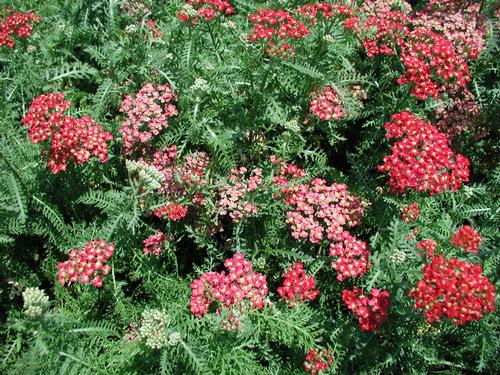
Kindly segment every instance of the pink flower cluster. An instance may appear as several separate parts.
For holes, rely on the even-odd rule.
[[[161,173],[164,177],[161,187],[158,189],[158,193],[165,196],[171,200],[176,200],[190,198],[193,204],[204,204],[204,196],[198,191],[208,182],[206,177],[207,169],[210,160],[208,156],[205,152],[196,152],[186,156],[183,160],[179,160],[176,145],[165,147],[160,151],[155,151],[151,158],[141,157],[141,161],[153,167]]]
[[[464,248],[466,252],[477,254],[479,250],[479,247],[483,239],[480,235],[478,231],[474,230],[470,225],[464,225],[456,232],[451,235],[450,242],[458,248]]]
[[[102,131],[102,126],[95,125],[95,120],[88,117],[83,117],[79,119],[69,116],[63,114],[72,104],[65,101],[65,94],[50,93],[36,97],[22,120],[24,126],[29,129],[29,136],[33,144],[50,140],[50,149],[48,155],[48,165],[54,174],[65,171],[70,160],[78,164],[84,164],[92,156],[96,156],[102,163],[107,162],[108,144],[113,138],[109,132]]]
[[[243,301],[248,301],[251,308],[261,310],[265,304],[265,298],[268,293],[266,278],[263,274],[254,272],[251,263],[245,259],[243,254],[238,253],[232,258],[228,259],[223,263],[229,271],[228,275],[224,270],[218,273],[214,272],[206,272],[200,278],[193,281],[191,285],[191,293],[190,308],[193,315],[200,318],[208,312],[210,305],[214,302],[218,302],[221,309],[230,310],[234,308],[242,307]]]
[[[426,321],[430,323],[441,321],[443,317],[450,319],[454,325],[463,325],[467,322],[480,319],[484,313],[495,311],[495,288],[487,277],[482,276],[482,267],[478,264],[473,264],[453,258],[449,260],[444,259],[443,254],[434,255],[430,263],[423,266],[423,278],[416,284],[416,288],[411,291],[409,296],[415,299],[414,306],[415,310],[422,310]]]
[[[295,307],[297,303],[307,300],[312,301],[319,295],[320,291],[315,289],[316,285],[314,280],[314,276],[307,277],[304,267],[302,263],[297,262],[292,266],[288,266],[288,270],[284,275],[284,280],[282,286],[278,287],[277,290],[280,296],[286,300],[290,307]]]
[[[346,112],[343,108],[343,101],[339,97],[337,93],[331,86],[327,86],[321,94],[315,93],[313,95],[313,99],[310,103],[310,111],[320,119],[323,120],[338,120],[345,116]]]
[[[183,218],[187,215],[188,207],[177,203],[173,203],[163,206],[153,212],[156,217],[164,219],[167,218],[173,221],[179,220]]]
[[[456,85],[454,86],[450,86],[447,91],[448,97],[447,104],[443,103],[441,106],[436,108],[435,113],[439,129],[451,137],[461,133],[464,130],[471,132],[475,131],[475,125],[477,124],[480,113],[480,106],[476,103],[474,94],[466,88]]]
[[[163,245],[165,241],[165,234],[160,231],[152,235],[143,241],[144,245],[143,252],[145,254],[149,254],[151,253],[156,256],[160,255],[163,249]]]
[[[454,154],[448,145],[448,140],[446,136],[438,131],[436,127],[422,120],[409,112],[405,111],[392,116],[393,122],[386,122],[385,127],[387,132],[386,137],[399,139],[392,148],[392,154],[384,157],[384,164],[378,167],[381,172],[389,172],[389,186],[395,192],[404,193],[408,191],[428,191],[431,196],[449,189],[453,191],[459,189],[461,185],[469,180],[469,160],[464,156]]]
[[[144,3],[139,1],[124,1],[120,4],[120,8],[129,16],[134,17],[140,19],[144,18],[148,13],[152,13],[150,9],[146,7]]]
[[[20,13],[18,12],[10,13],[14,10],[10,8],[4,9],[5,10],[0,9],[0,14],[12,13],[0,19],[0,47],[6,45],[8,49],[15,47],[15,44],[13,36],[17,36],[19,38],[28,38],[31,34],[33,27],[32,23],[38,23],[41,18],[33,13]]]
[[[195,25],[200,20],[210,21],[219,14],[228,15],[233,14],[234,10],[229,2],[224,0],[187,0],[185,5],[178,13],[178,18],[184,22],[190,22]]]
[[[250,41],[254,42],[258,40],[264,40],[270,42],[273,40],[293,38],[297,39],[306,37],[309,33],[310,30],[301,22],[293,18],[293,17],[289,12],[282,10],[260,9],[257,12],[248,16],[251,22],[254,24],[252,32],[248,37]],[[295,48],[283,42],[281,47],[285,46],[287,50],[291,50]],[[274,51],[278,47],[275,43]]]
[[[420,214],[420,209],[417,203],[412,203],[402,208],[401,212],[402,214],[401,219],[407,223],[415,222],[418,218]]]
[[[332,262],[332,268],[336,270],[338,280],[342,281],[348,278],[355,278],[366,273],[370,267],[369,257],[370,253],[366,243],[360,240],[345,230],[341,235],[339,240],[340,242],[330,244],[330,249],[329,253],[331,257],[337,257],[337,260]]]
[[[257,213],[257,207],[249,201],[247,199],[247,194],[258,189],[258,187],[263,183],[261,169],[257,168],[253,170],[248,178],[245,177],[247,170],[244,166],[238,169],[232,169],[229,179],[229,183],[222,187],[219,192],[220,196],[218,203],[219,209],[219,215],[229,215],[233,222],[237,222]]]
[[[69,260],[58,264],[58,277],[59,283],[63,286],[67,283],[69,285],[74,282],[86,283],[91,282],[95,287],[100,288],[103,284],[103,280],[101,276],[106,276],[111,269],[110,266],[103,264],[114,254],[115,244],[106,244],[106,240],[96,240],[94,241],[88,241],[87,246],[82,249],[74,249],[69,252]]]
[[[358,288],[354,288],[353,290],[342,290],[342,300],[351,311],[355,313],[357,318],[360,323],[360,328],[363,330],[375,331],[380,329],[381,324],[387,320],[387,312],[391,304],[389,297],[389,293],[385,290],[381,291],[374,287],[370,292],[371,298],[364,295],[362,290]]]
[[[311,375],[317,375],[321,371],[326,371],[329,369],[333,362],[334,357],[329,349],[324,349],[320,351],[316,349],[310,349],[307,354],[305,358],[304,367],[305,371],[311,371]]]
[[[480,11],[480,3],[470,5],[463,9],[456,9],[455,11],[451,9],[435,8],[430,5],[425,11],[417,13],[416,17],[413,17],[411,21],[414,26],[419,27],[425,27],[441,35],[454,44],[457,54],[468,60],[477,59],[479,55],[486,47],[484,24],[484,18]]]
[[[130,155],[139,148],[141,144],[150,142],[153,137],[158,135],[162,129],[168,128],[168,119],[178,114],[176,107],[171,102],[176,100],[176,96],[171,89],[169,85],[160,85],[155,88],[150,82],[140,89],[135,98],[130,95],[126,96],[120,108],[120,112],[126,113],[126,119],[122,122],[120,132],[123,137],[123,144],[126,155]]]
[[[344,231],[344,226],[353,227],[359,223],[364,210],[364,203],[359,197],[350,195],[345,184],[337,184],[327,185],[325,180],[316,178],[311,180],[308,184],[298,184],[288,188],[285,200],[286,203],[295,209],[287,212],[287,223],[291,225],[292,235],[295,239],[308,238],[310,242],[314,244],[324,239],[325,232],[328,239],[335,241],[342,240],[342,235]]]

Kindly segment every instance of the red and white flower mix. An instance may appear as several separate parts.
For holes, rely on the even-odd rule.
[[[229,272],[206,272],[202,276],[191,283],[191,298],[190,305],[192,314],[199,318],[203,317],[208,311],[211,304],[217,302],[219,308],[228,310],[232,308],[241,306],[245,301],[248,302],[251,308],[261,310],[265,305],[265,299],[268,293],[266,278],[263,274],[254,272],[251,263],[247,261],[242,253],[238,253],[232,258],[228,259],[223,263]]]
[[[13,8],[8,8],[4,9],[0,9],[0,17],[5,16],[0,19],[0,47],[5,45],[9,48],[14,48],[15,44],[14,37],[21,38],[27,38],[30,36],[33,29],[33,24],[40,22],[41,18],[34,13],[27,13],[13,12]]]
[[[437,128],[407,111],[392,115],[392,122],[387,122],[384,126],[387,132],[386,139],[396,138],[397,140],[392,147],[392,154],[384,157],[384,164],[378,167],[381,172],[389,172],[389,186],[394,192],[403,193],[410,191],[427,192],[432,195],[451,189],[453,191],[459,189],[461,185],[469,180],[469,161],[465,156],[455,154],[449,147],[447,137],[439,132]]]
[[[430,262],[423,267],[423,276],[414,289],[410,292],[409,296],[414,299],[414,310],[422,310],[426,321],[430,323],[438,322],[445,318],[450,319],[454,325],[463,325],[469,321],[479,320],[485,314],[495,310],[495,297],[496,289],[487,277],[482,275],[482,267],[478,264],[473,264],[453,258],[444,260],[444,254],[438,254],[433,256]]]
[[[125,113],[126,117],[121,124],[120,134],[122,134],[124,151],[128,156],[150,142],[152,138],[159,135],[162,130],[168,128],[168,119],[178,114],[177,108],[172,102],[176,100],[176,94],[173,92],[168,84],[160,85],[154,87],[150,82],[140,89],[135,98],[131,95],[127,95],[123,101],[119,111]]]
[[[163,232],[159,231],[144,240],[143,241],[144,245],[143,252],[146,255],[151,253],[152,254],[156,256],[160,255],[163,250],[163,246],[165,241],[165,235]]]
[[[64,286],[65,284],[69,285],[76,282],[87,283],[91,282],[95,287],[100,288],[103,284],[102,276],[106,276],[112,268],[104,263],[113,255],[115,248],[115,244],[107,244],[105,240],[97,240],[93,241],[88,241],[87,246],[82,249],[74,249],[69,252],[69,260],[58,264],[58,279],[60,284]]]
[[[319,295],[320,291],[315,289],[316,285],[314,280],[314,276],[307,277],[304,267],[302,263],[297,262],[292,266],[288,266],[288,270],[285,272],[283,284],[279,287],[277,289],[279,295],[286,300],[290,307],[294,307],[296,304],[306,300],[312,301]]]
[[[77,119],[63,114],[72,106],[70,102],[65,101],[65,95],[61,93],[51,93],[38,96],[34,99],[22,121],[24,126],[29,129],[29,136],[33,144],[48,141],[48,165],[54,174],[65,171],[70,161],[79,164],[85,163],[91,156],[95,156],[103,163],[107,161],[108,144],[113,138],[109,132],[103,131],[101,126],[95,125],[95,119],[84,117]]]
[[[389,297],[389,293],[385,290],[380,290],[374,287],[370,292],[371,297],[365,296],[362,290],[358,288],[354,288],[353,290],[342,290],[342,301],[344,302],[348,309],[355,313],[361,328],[363,330],[375,331],[381,329],[381,324],[388,319],[387,312],[391,304]]]
[[[329,349],[317,350],[319,349],[310,349],[307,354],[305,358],[304,367],[305,371],[310,371],[312,375],[316,375],[323,371],[327,371],[331,366],[333,362],[334,357]]]
[[[479,250],[479,247],[483,239],[480,235],[478,231],[474,230],[470,225],[464,225],[455,232],[450,238],[450,242],[458,248],[464,248],[466,252],[477,254]]]

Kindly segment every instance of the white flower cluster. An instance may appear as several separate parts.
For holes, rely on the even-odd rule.
[[[207,81],[204,79],[200,78],[196,78],[194,83],[191,87],[191,90],[196,91],[200,91],[205,92],[209,90],[210,88]]]
[[[130,175],[135,175],[138,179],[141,184],[149,191],[153,191],[159,189],[162,183],[165,179],[164,175],[154,167],[140,161],[136,161],[126,160],[126,167]]]
[[[145,345],[153,349],[159,349],[163,347],[166,341],[166,333],[170,320],[168,315],[165,310],[151,309],[146,309],[141,316],[141,323],[139,331],[139,337],[143,340],[145,340]]]
[[[43,290],[37,288],[33,288],[29,287],[22,294],[24,301],[24,312],[27,316],[35,318],[42,316],[49,306],[49,299]]]
[[[395,264],[400,264],[404,263],[407,257],[405,252],[401,250],[397,249],[388,257],[389,261]]]
[[[181,336],[179,332],[171,332],[168,338],[167,344],[172,347],[177,345],[181,340]]]

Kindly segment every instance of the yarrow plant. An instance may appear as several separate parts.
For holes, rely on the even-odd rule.
[[[229,215],[233,222],[238,222],[245,219],[250,216],[257,213],[257,208],[254,204],[247,200],[247,195],[252,192],[257,190],[262,183],[262,170],[259,168],[255,168],[248,177],[245,177],[248,171],[244,166],[238,169],[232,169],[228,184],[220,189],[220,197],[218,203],[220,216]]]
[[[402,208],[401,212],[402,214],[401,216],[402,220],[408,223],[415,222],[418,218],[420,214],[420,209],[417,203],[412,203]]]
[[[3,16],[0,20],[0,47],[5,45],[8,48],[14,48],[15,44],[14,37],[20,38],[27,38],[30,36],[33,29],[33,24],[40,22],[41,18],[34,13],[27,13],[13,12],[13,8],[8,8],[4,9],[0,9],[0,17]]]
[[[165,241],[165,235],[163,232],[159,231],[158,232],[144,240],[143,241],[144,244],[143,253],[147,255],[148,254],[152,254],[156,256],[160,255],[163,250],[163,246]]]
[[[185,4],[177,14],[179,19],[184,22],[190,22],[195,25],[199,20],[210,21],[219,15],[229,15],[234,13],[234,10],[229,2],[224,0],[187,0]]]
[[[306,37],[310,31],[303,23],[295,19],[289,12],[282,10],[260,9],[258,11],[248,16],[249,20],[254,24],[252,32],[248,35],[248,39],[253,42],[260,40],[267,42],[269,48],[269,43],[272,42],[272,49],[276,54],[276,49],[280,48],[277,43],[279,40],[298,39]],[[284,54],[287,50],[291,51],[295,48],[282,41],[281,48]]]
[[[450,242],[458,248],[464,248],[466,252],[477,254],[479,250],[479,247],[483,239],[478,231],[474,230],[470,225],[465,225],[460,228],[454,233],[451,235]]]
[[[330,349],[317,350],[319,349],[310,349],[307,353],[305,358],[304,367],[305,371],[310,371],[312,375],[316,375],[323,371],[327,371],[331,366],[333,362],[334,357]]]
[[[86,283],[91,282],[95,287],[100,288],[103,284],[103,280],[101,276],[106,276],[112,268],[104,263],[114,254],[115,244],[107,244],[105,240],[95,240],[93,241],[88,241],[87,246],[81,249],[74,249],[69,252],[69,260],[58,264],[58,278],[59,282],[62,286],[77,282]]]
[[[288,270],[284,273],[284,280],[282,286],[278,287],[277,290],[280,296],[285,299],[287,303],[290,307],[294,307],[297,304],[307,300],[312,301],[319,295],[320,291],[314,288],[317,286],[314,280],[314,276],[307,276],[302,263],[297,262],[292,266],[288,266]]]
[[[478,264],[473,264],[453,258],[445,260],[443,254],[433,255],[431,262],[423,266],[423,276],[414,289],[410,292],[409,296],[414,299],[414,310],[422,310],[426,321],[432,323],[441,321],[444,317],[450,319],[454,325],[463,325],[470,321],[478,320],[485,314],[495,310],[495,295],[496,289],[487,277],[482,276],[482,267]]]
[[[134,151],[138,150],[145,145],[151,142],[152,138],[159,135],[162,130],[168,128],[168,119],[178,114],[177,108],[172,102],[176,100],[176,96],[168,84],[160,85],[155,87],[150,82],[140,89],[135,98],[131,95],[127,95],[123,101],[119,111],[126,114],[125,120],[121,124],[120,135],[121,133],[123,138],[123,145],[126,155],[131,155]]]
[[[29,287],[24,290],[22,294],[24,303],[23,307],[25,316],[26,315],[33,318],[38,318],[42,316],[49,306],[49,298],[44,291],[37,288]]]
[[[457,190],[461,185],[469,180],[469,160],[464,156],[454,154],[449,147],[447,137],[439,132],[437,128],[407,111],[392,115],[392,122],[387,122],[384,126],[387,132],[386,137],[398,139],[392,148],[392,154],[384,157],[384,164],[378,167],[381,172],[389,172],[389,180],[388,184],[392,191],[402,193],[413,191],[427,192],[432,195],[451,189],[453,191]]]
[[[167,218],[173,221],[179,220],[187,216],[188,207],[177,203],[172,203],[165,206],[160,207],[160,208],[154,211],[154,215],[160,218],[165,219]]]
[[[423,259],[432,257],[437,249],[437,243],[438,242],[433,239],[427,239],[421,241],[417,243],[417,247],[418,251],[417,252]]]
[[[95,125],[95,120],[88,117],[83,117],[79,119],[64,115],[67,109],[71,107],[71,103],[66,101],[63,93],[43,94],[34,99],[22,121],[24,126],[29,129],[29,136],[33,144],[48,141],[48,165],[53,173],[56,174],[67,169],[68,163],[72,161],[77,164],[83,164],[92,156],[97,157],[103,164],[108,158],[108,144],[113,138],[109,132],[103,131],[101,126]]]
[[[340,98],[335,90],[331,86],[327,86],[322,92],[321,94],[315,93],[313,95],[313,99],[310,103],[310,112],[316,116],[321,120],[338,120],[345,116],[346,112],[343,107],[343,102]]]
[[[380,290],[374,287],[370,292],[371,297],[365,296],[362,290],[358,288],[354,288],[353,290],[342,290],[342,300],[348,308],[350,310],[355,313],[362,330],[376,331],[381,328],[381,324],[388,319],[387,312],[391,304],[389,297],[389,293],[385,290]]]
[[[241,307],[244,302],[248,301],[251,308],[261,310],[265,305],[265,299],[268,293],[266,278],[263,274],[254,272],[252,268],[252,264],[246,260],[243,254],[238,253],[232,258],[228,259],[223,263],[229,272],[222,271],[218,273],[214,272],[206,272],[202,276],[191,283],[191,301],[190,299],[191,313],[195,316],[200,318],[208,312],[209,308],[213,302],[217,302],[219,309],[229,310]]]
[[[170,322],[170,318],[165,310],[153,309],[145,309],[141,315],[141,321],[138,338],[144,341],[145,345],[153,349],[160,349],[166,345],[167,337],[167,329]]]
[[[366,273],[370,267],[369,256],[370,258],[370,252],[367,245],[364,241],[359,240],[348,232],[346,231],[341,234],[338,242],[330,244],[329,256],[338,258],[331,263],[333,269],[335,269],[337,273],[337,278],[339,281],[343,281],[347,278],[355,278]]]

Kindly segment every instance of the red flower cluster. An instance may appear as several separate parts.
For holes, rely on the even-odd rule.
[[[350,277],[355,278],[366,273],[370,267],[369,256],[370,256],[370,252],[365,242],[359,240],[348,232],[344,231],[341,236],[340,242],[330,244],[330,256],[339,258],[336,261],[332,262],[332,268],[337,271],[337,280],[342,281]]]
[[[257,212],[257,207],[246,199],[246,195],[251,192],[256,190],[261,185],[263,181],[261,177],[262,173],[261,169],[257,168],[254,169],[249,177],[245,178],[247,170],[244,166],[240,168],[231,170],[231,174],[229,178],[230,182],[221,188],[220,189],[220,196],[218,204],[219,208],[219,215],[229,215],[233,222],[237,222],[246,218]]]
[[[401,213],[402,211],[402,217],[401,215],[402,220],[406,222],[406,223],[415,222],[418,218],[420,214],[420,210],[418,204],[416,203],[412,203],[402,208]]]
[[[342,16],[348,16],[345,18],[350,18],[354,16],[352,9],[344,5],[338,4],[333,4],[325,3],[321,2],[321,3],[308,4],[304,5],[297,9],[297,13],[304,16],[308,18],[313,25],[316,23],[316,19],[318,15],[318,12],[326,19]]]
[[[163,206],[158,209],[154,211],[154,215],[161,219],[167,218],[173,221],[179,220],[183,218],[187,215],[188,207],[177,203],[172,203],[165,206]]]
[[[423,240],[418,243],[416,248],[420,250],[416,252],[421,256],[421,258],[425,259],[426,257],[431,258],[437,249],[437,243],[435,240],[431,239],[426,239],[428,240]],[[425,250],[425,254],[423,251],[421,250]]]
[[[178,114],[176,107],[171,102],[176,100],[176,96],[171,89],[169,85],[160,85],[155,88],[149,83],[140,89],[135,98],[130,95],[126,96],[119,110],[126,114],[126,119],[122,122],[120,132],[123,137],[123,142],[125,153],[129,155],[139,148],[140,144],[150,142],[152,137],[158,135],[161,130],[168,127],[168,118]]]
[[[313,95],[313,99],[310,103],[310,111],[320,119],[323,120],[338,120],[345,116],[346,112],[343,108],[343,102],[339,97],[337,93],[331,86],[327,86],[321,94],[315,93]]]
[[[404,193],[408,191],[427,191],[432,195],[450,189],[454,191],[469,179],[469,160],[461,155],[455,155],[448,145],[448,140],[446,136],[438,131],[436,127],[431,124],[427,123],[411,113],[405,111],[392,116],[393,122],[386,122],[385,127],[387,132],[386,138],[399,138],[392,148],[392,154],[384,157],[384,165],[378,167],[381,172],[389,172],[390,178],[388,184],[393,191]]]
[[[308,35],[310,30],[301,22],[293,18],[293,17],[289,12],[281,10],[260,9],[255,13],[247,16],[254,25],[252,32],[248,37],[251,41],[263,40],[270,41],[273,39],[302,38]],[[285,43],[282,43],[282,47],[289,51],[293,50],[294,48]],[[274,44],[273,52],[278,48],[277,44]]]
[[[474,230],[471,226],[467,225],[463,225],[457,232],[453,233],[449,241],[458,248],[464,248],[466,252],[477,254],[479,250],[479,247],[483,239],[480,235],[478,231]]]
[[[234,10],[228,1],[222,0],[187,0],[185,5],[183,7],[178,13],[178,17],[181,21],[186,22],[190,21],[194,24],[196,24],[198,20],[204,20],[209,21],[216,17],[219,14],[229,15],[234,13]]]
[[[463,325],[467,322],[480,319],[484,314],[495,310],[495,288],[487,277],[482,276],[482,267],[478,264],[473,264],[453,258],[449,260],[444,259],[443,254],[438,254],[433,257],[430,263],[423,266],[423,278],[416,284],[416,288],[411,291],[409,296],[415,299],[414,306],[415,310],[422,309],[426,321],[430,323],[441,321],[443,317],[449,318],[456,325]]]
[[[311,375],[317,375],[321,371],[327,371],[330,366],[332,365],[334,357],[329,349],[324,349],[320,351],[316,349],[310,349],[307,354],[305,358],[304,367],[305,371],[311,371]]]
[[[286,300],[290,307],[295,307],[297,303],[299,303],[305,300],[314,300],[319,295],[320,291],[315,289],[316,285],[314,280],[314,276],[307,277],[304,267],[302,263],[296,262],[293,267],[289,265],[287,271],[284,275],[284,280],[282,286],[277,288],[279,295]]]
[[[297,239],[304,238],[309,238],[310,242],[314,244],[324,239],[325,230],[328,239],[336,241],[343,240],[342,235],[344,231],[344,226],[353,227],[359,223],[364,210],[364,203],[359,197],[350,195],[345,184],[333,184],[328,186],[325,180],[316,178],[311,180],[308,184],[299,184],[287,188],[285,196],[285,202],[296,209],[287,212],[288,217],[287,222],[291,226],[292,232],[292,236]]]
[[[151,236],[144,240],[143,241],[144,245],[143,252],[145,254],[149,254],[151,253],[156,256],[160,255],[163,249],[163,245],[165,240],[165,236],[163,232],[160,231],[155,234]]]
[[[402,61],[406,69],[402,76],[396,81],[400,84],[413,84],[412,94],[423,101],[429,96],[437,98],[439,92],[446,90],[445,85],[456,84],[465,87],[470,80],[468,65],[462,57],[458,56],[452,43],[444,37],[429,30],[423,27],[416,29],[408,34],[402,49],[401,56]],[[438,83],[435,77],[439,77],[445,84]]]
[[[102,131],[102,126],[94,125],[95,120],[86,116],[79,119],[69,116],[63,114],[72,104],[65,101],[65,94],[50,93],[36,97],[22,121],[25,127],[29,128],[29,136],[33,144],[50,140],[50,148],[48,156],[48,165],[54,174],[66,170],[68,162],[72,161],[78,164],[83,164],[93,155],[103,162],[107,162],[108,142],[113,139],[110,133]]]
[[[397,11],[381,11],[380,13],[368,17],[362,22],[358,23],[357,32],[363,31],[367,32],[374,29],[377,31],[374,35],[368,36],[362,38],[363,46],[369,58],[382,54],[391,56],[395,54],[394,50],[395,46],[404,46],[405,36],[409,33],[409,29],[407,25],[409,21],[407,16],[401,12]]]
[[[97,240],[93,241],[89,241],[86,247],[82,249],[74,249],[69,252],[69,261],[58,263],[58,279],[60,284],[64,286],[66,282],[70,285],[71,283],[79,281],[83,283],[91,282],[95,287],[100,288],[103,284],[103,280],[101,276],[107,275],[111,268],[110,266],[103,264],[114,254],[115,244],[106,244],[106,240]]]
[[[463,87],[470,80],[468,66],[461,53],[457,52],[454,45],[455,41],[451,41],[444,36],[433,31],[432,22],[429,26],[425,20],[419,22],[418,18],[412,18],[399,11],[382,11],[378,14],[369,16],[358,25],[357,31],[366,35],[362,37],[363,45],[369,57],[381,54],[392,55],[399,50],[402,62],[405,67],[405,73],[396,81],[400,84],[412,84],[412,94],[423,101],[429,96],[436,98],[440,92],[445,91],[449,85],[457,84]],[[376,30],[375,35],[369,35],[372,29]],[[418,26],[412,31],[410,26]]]
[[[41,18],[33,13],[22,13],[16,12],[12,13],[12,8],[3,9],[5,10],[0,9],[0,14],[7,13],[11,13],[0,20],[0,47],[6,45],[8,49],[16,46],[13,37],[14,35],[20,38],[28,38],[31,34],[33,27],[32,23],[38,23]]]
[[[361,330],[375,331],[380,329],[380,325],[387,320],[387,312],[391,304],[389,297],[389,293],[385,290],[381,291],[375,288],[372,289],[370,293],[372,297],[372,299],[364,295],[362,290],[358,288],[354,288],[353,290],[343,290],[342,295],[342,299],[349,309],[355,313],[360,323]]]
[[[243,254],[237,253],[233,258],[227,259],[224,263],[225,267],[230,271],[227,275],[224,271],[218,273],[214,272],[208,272],[203,274],[200,278],[193,281],[191,285],[191,293],[190,307],[192,314],[199,318],[207,313],[211,304],[215,301],[219,302],[222,308],[227,310],[240,307],[245,300],[249,301],[251,308],[258,309],[263,309],[265,302],[265,297],[268,292],[266,278],[263,274],[254,272],[251,263],[245,259]]]
[[[288,191],[293,195],[293,188],[290,192],[287,187],[288,184],[302,178],[306,175],[305,171],[295,165],[286,163],[278,158],[274,155],[270,155],[270,160],[272,164],[279,164],[279,169],[275,170],[274,174],[273,181],[277,186],[282,188],[281,190],[283,194],[287,195]]]

